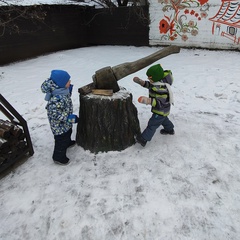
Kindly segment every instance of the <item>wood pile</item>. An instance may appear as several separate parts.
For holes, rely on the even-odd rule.
[[[0,119],[0,167],[2,166],[1,165],[13,160],[13,159],[17,157],[23,153],[27,147],[27,143],[25,139],[25,135],[23,129],[19,126],[14,124],[7,120],[4,120]]]

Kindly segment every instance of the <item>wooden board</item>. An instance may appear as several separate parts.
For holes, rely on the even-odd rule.
[[[93,89],[92,92],[93,94],[97,95],[112,96],[113,94],[113,90],[111,89]]]

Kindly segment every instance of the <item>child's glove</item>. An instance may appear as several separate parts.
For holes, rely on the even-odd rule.
[[[145,97],[146,96],[141,96],[138,98],[138,102],[143,104],[150,105],[151,103],[151,98]]]
[[[70,114],[68,117],[67,121],[71,123],[78,123],[79,117],[78,119],[77,115],[73,114]]]
[[[142,86],[144,86],[145,82],[146,81],[139,79],[141,78],[135,77],[133,79],[134,82]]]

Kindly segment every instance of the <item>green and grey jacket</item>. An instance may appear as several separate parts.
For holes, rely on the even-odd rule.
[[[150,81],[145,81],[144,87],[148,89],[149,89],[149,96],[151,99],[151,104],[152,108],[151,111],[156,114],[164,116],[168,116],[170,112],[171,104],[173,104],[173,97],[170,85],[172,85],[173,81],[173,79],[172,72],[169,70],[165,70],[164,73],[164,77],[161,81],[152,83],[148,82]]]

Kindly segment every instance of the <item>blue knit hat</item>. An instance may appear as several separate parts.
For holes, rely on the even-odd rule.
[[[52,79],[54,83],[58,85],[60,88],[64,88],[65,87],[67,83],[70,79],[71,76],[65,71],[63,70],[52,70],[51,73],[50,79]]]

